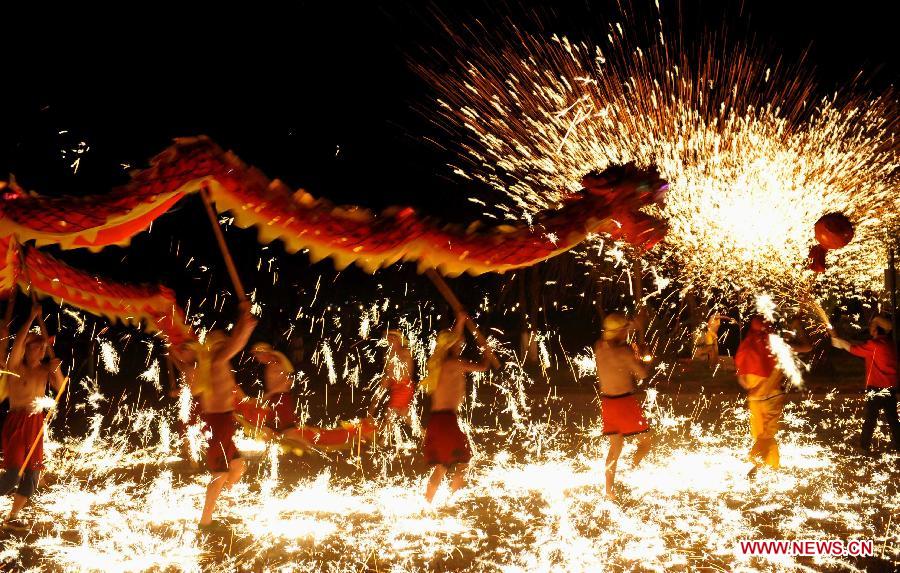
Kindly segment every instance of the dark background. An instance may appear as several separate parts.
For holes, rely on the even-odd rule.
[[[436,19],[463,23],[479,19],[489,30],[509,15],[528,31],[564,33],[576,38],[604,34],[610,18],[618,20],[614,2],[495,3],[331,2],[293,4],[276,11],[218,6],[186,12],[183,7],[150,4],[123,12],[120,6],[95,13],[45,7],[38,13],[18,13],[5,8],[0,97],[0,173],[15,173],[21,186],[47,195],[100,193],[127,181],[127,168],[143,167],[149,157],[166,147],[173,137],[204,134],[271,176],[333,200],[379,208],[394,204],[409,204],[446,218],[474,216],[465,197],[486,190],[452,179],[444,166],[449,157],[424,140],[442,136],[414,109],[429,105],[429,90],[409,68],[409,60],[429,50],[453,50]],[[870,86],[880,90],[897,80],[896,18],[888,3],[864,0],[836,5],[810,1],[748,1],[661,2],[667,20],[680,21],[687,40],[703,31],[728,29],[728,36],[748,39],[793,62],[805,54],[826,93],[853,80],[863,70]],[[393,293],[399,307],[394,316],[417,312],[418,300],[437,297],[429,285],[408,268],[382,271],[372,279],[354,268],[337,274],[328,262],[310,266],[303,255],[283,256],[277,243],[261,254],[278,259],[278,282],[266,268],[256,270],[261,253],[251,231],[229,230],[228,235],[249,290],[258,288],[262,300],[270,301],[255,339],[281,341],[298,308],[309,303],[315,283],[322,281],[316,314],[326,307]],[[162,282],[175,288],[181,301],[192,300],[195,306],[230,290],[200,206],[193,197],[154,224],[151,233],[137,237],[129,248],[109,248],[99,254],[76,252],[54,253],[73,264],[121,280]],[[489,276],[479,281],[464,281],[463,296],[471,305],[504,279]],[[74,369],[90,370],[82,348],[68,350]],[[207,302],[208,319],[224,320],[234,312],[229,301],[220,313]],[[88,145],[76,174],[70,165],[80,141]],[[655,16],[651,2],[636,2],[635,14]],[[119,330],[116,343],[125,348],[128,334]],[[135,351],[128,359],[142,364],[145,353]],[[405,300],[398,294],[409,285],[412,290]]]

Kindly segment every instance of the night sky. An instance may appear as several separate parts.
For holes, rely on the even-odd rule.
[[[486,191],[452,179],[444,166],[449,157],[424,140],[443,136],[417,110],[430,105],[429,90],[408,65],[430,50],[452,50],[434,15],[460,24],[478,19],[489,29],[508,16],[531,31],[566,33],[576,39],[604,33],[615,3],[586,1],[569,3],[461,3],[333,2],[301,3],[274,13],[225,7],[201,13],[151,4],[128,14],[112,8],[96,13],[68,10],[25,15],[6,13],[2,57],[5,82],[0,97],[0,172],[15,173],[21,186],[47,195],[100,193],[127,181],[127,168],[143,167],[149,157],[165,148],[173,137],[204,134],[271,176],[339,203],[358,203],[376,208],[409,203],[425,212],[466,219],[467,195]],[[896,19],[887,2],[858,0],[839,9],[822,2],[742,2],[662,2],[667,18],[680,19],[688,39],[705,29],[721,30],[725,20],[731,37],[748,38],[793,62],[806,52],[826,93],[851,81],[862,69],[874,88],[882,89],[897,80]],[[181,300],[228,289],[224,272],[203,281],[182,266],[192,255],[211,267],[220,263],[196,197],[155,223],[151,234],[137,237],[130,248],[110,248],[99,254],[68,252],[58,255],[70,263],[121,280],[165,283],[176,289]],[[254,272],[260,251],[251,231],[228,232],[248,286],[269,289],[262,294],[289,301],[303,297],[319,274],[331,272],[328,261],[311,268],[303,256],[282,257],[282,285],[266,287],[264,274]],[[341,289],[373,290],[380,280],[388,290],[416,278],[410,269],[382,271],[374,282],[351,268]],[[275,337],[290,317],[263,319],[267,337]],[[88,145],[75,174],[71,164],[80,141]],[[182,255],[173,258],[176,243]]]

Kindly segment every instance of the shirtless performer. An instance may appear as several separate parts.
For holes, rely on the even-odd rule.
[[[29,332],[34,321],[42,312],[41,307],[35,304],[27,321],[18,332],[8,358],[7,367],[12,374],[6,377],[10,404],[10,410],[2,429],[3,472],[0,476],[0,495],[7,495],[14,492],[12,506],[5,524],[18,525],[16,517],[37,488],[43,459],[43,438],[37,439],[43,428],[45,415],[44,411],[35,411],[35,401],[46,395],[48,381],[57,392],[62,387],[64,380],[58,359],[46,360],[49,348],[49,341],[41,335]],[[36,447],[20,478],[20,472],[31,447],[36,441]]]
[[[231,361],[246,345],[257,323],[250,311],[250,301],[239,303],[240,317],[229,336],[221,331],[209,331],[203,349],[186,351],[183,347],[171,347],[172,355],[179,367],[190,371],[192,363],[196,370],[189,380],[193,394],[199,398],[200,416],[210,432],[206,456],[207,469],[213,474],[207,488],[204,507],[198,526],[201,531],[222,530],[225,525],[212,519],[216,503],[223,489],[229,488],[239,481],[245,471],[245,461],[241,459],[233,440],[237,424],[233,414],[236,397],[243,395],[235,380]]]
[[[264,365],[264,386],[265,390],[264,399],[272,409],[274,415],[267,421],[266,426],[277,432],[283,432],[297,427],[298,421],[296,415],[296,401],[291,392],[293,381],[294,367],[284,354],[273,349],[271,345],[261,342],[253,345],[251,353],[256,361]]]
[[[458,423],[458,410],[464,399],[466,391],[466,374],[470,372],[482,372],[488,369],[489,359],[486,355],[480,364],[462,360],[460,356],[464,342],[464,329],[467,318],[466,313],[458,313],[452,331],[445,330],[438,334],[436,348],[428,362],[428,375],[423,384],[432,401],[430,418],[426,429],[423,449],[426,462],[434,467],[426,489],[426,501],[431,502],[445,475],[451,474],[451,494],[465,485],[465,475],[471,456],[470,446]]]
[[[595,343],[596,370],[601,392],[601,415],[603,426],[603,434],[609,436],[610,445],[605,468],[606,494],[609,499],[615,500],[615,478],[617,463],[624,445],[625,437],[640,434],[631,467],[636,467],[649,451],[653,442],[652,433],[635,394],[636,390],[634,380],[646,378],[649,374],[647,367],[637,357],[627,341],[628,335],[633,328],[631,323],[622,313],[614,312],[604,317],[602,338]]]
[[[388,412],[396,417],[403,419],[406,423],[410,424],[410,406],[414,396],[416,387],[412,379],[413,371],[413,360],[409,349],[406,345],[404,335],[399,330],[388,330],[386,336],[389,346],[388,353],[386,359],[384,375],[381,384],[389,393]]]

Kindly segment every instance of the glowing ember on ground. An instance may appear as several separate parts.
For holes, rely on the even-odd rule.
[[[653,394],[653,408],[660,445],[642,468],[622,471],[624,493],[618,505],[605,500],[600,482],[605,444],[597,426],[528,421],[520,417],[498,427],[472,425],[473,443],[478,451],[469,487],[450,500],[443,490],[433,508],[422,500],[425,474],[407,453],[364,448],[361,459],[345,453],[312,465],[318,469],[302,471],[258,445],[245,482],[226,495],[220,510],[233,531],[223,539],[198,535],[195,526],[207,476],[173,470],[173,437],[163,431],[164,444],[148,437],[163,415],[174,425],[176,407],[158,415],[132,411],[132,424],[117,431],[96,426],[87,437],[49,446],[52,480],[27,511],[35,521],[33,531],[7,538],[3,555],[7,561],[41,562],[46,570],[74,571],[178,569],[187,571],[243,569],[357,570],[366,568],[408,572],[428,566],[480,571],[688,570],[700,567],[755,571],[854,566],[850,559],[768,561],[736,557],[736,540],[761,538],[874,539],[882,559],[900,564],[900,528],[887,526],[896,509],[896,454],[876,459],[855,455],[849,444],[859,429],[856,405],[829,397],[797,395],[788,408],[782,443],[783,469],[748,480],[746,416],[742,402],[723,396],[672,403],[669,397]],[[389,474],[378,470],[386,454],[395,465]],[[595,420],[595,405],[590,405],[574,412]],[[484,406],[475,412],[476,420],[491,411]]]

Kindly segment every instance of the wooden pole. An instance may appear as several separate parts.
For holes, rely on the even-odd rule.
[[[18,472],[18,478],[22,477],[36,449],[37,445],[41,442],[48,423],[47,419],[45,419],[38,434],[32,444],[24,461],[22,466]],[[29,294],[33,305],[39,305],[37,298],[24,257],[22,250],[20,248],[19,252],[21,269],[27,280],[29,285]],[[56,358],[55,353],[50,342],[49,334],[41,312],[38,316],[38,320],[43,336],[47,342],[48,346],[48,352],[52,360]],[[67,387],[68,377],[64,377],[55,397],[55,403],[54,410],[58,405],[61,397]]]
[[[239,301],[243,302],[247,300],[247,297],[232,257],[219,224],[217,216],[212,204],[207,185],[203,185],[200,191],[200,195],[202,199],[221,253]]]
[[[22,477],[35,451],[37,446],[41,441],[48,423],[46,418],[40,429],[38,434],[32,444],[24,461],[22,466],[18,472],[18,478]],[[59,401],[67,386],[68,381],[68,377],[64,377],[61,385],[57,392],[55,399],[55,405],[54,410],[58,407]]]
[[[39,305],[28,268],[25,261],[25,257],[22,246],[19,250],[20,267],[23,274],[28,282],[28,293],[32,302],[32,305],[36,306]],[[49,345],[50,337],[42,313],[38,314],[38,322],[42,335],[48,341],[48,352],[52,360],[56,358],[52,345]]]
[[[493,368],[500,369],[500,364],[492,350],[488,345],[486,339],[477,326],[465,310],[461,303],[444,279],[434,269],[429,269],[424,272],[448,302],[453,310],[458,313],[466,313],[467,318],[466,322],[466,326],[481,347],[483,352],[490,362]]]

